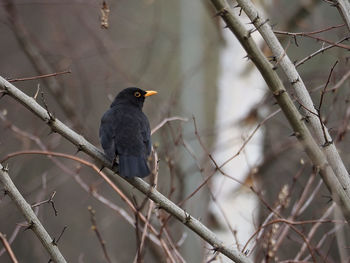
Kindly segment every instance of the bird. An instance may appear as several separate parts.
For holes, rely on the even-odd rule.
[[[119,175],[126,178],[139,177],[146,177],[151,173],[148,165],[148,158],[151,152],[152,145],[151,140],[151,133],[149,121],[147,117],[142,110],[144,102],[146,97],[157,94],[157,92],[152,90],[146,91],[136,87],[130,87],[119,92],[107,111],[102,115],[99,133],[100,142],[107,158],[113,165],[118,163]]]

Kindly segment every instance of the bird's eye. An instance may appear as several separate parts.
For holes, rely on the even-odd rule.
[[[134,93],[134,96],[138,98],[139,97],[141,96],[141,93],[137,91]]]

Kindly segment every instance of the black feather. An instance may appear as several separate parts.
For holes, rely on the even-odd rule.
[[[107,157],[110,162],[115,162],[117,155],[119,158],[119,172],[121,176],[130,178],[131,177],[144,177],[150,174],[150,171],[147,162],[148,157],[151,152],[151,146],[150,127],[149,122],[142,110],[146,92],[137,88],[127,88],[119,93],[111,105],[110,109],[104,114],[101,120],[101,124],[99,134],[101,144]],[[135,92],[138,92],[142,95],[138,97],[135,96]]]

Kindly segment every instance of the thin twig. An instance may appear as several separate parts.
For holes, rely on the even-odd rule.
[[[318,41],[324,42],[338,47],[341,48],[348,50],[350,50],[350,46],[346,45],[336,42],[331,41],[320,37],[316,37],[311,34],[299,33],[295,33],[280,31],[274,30],[273,32],[276,34],[278,34],[292,36],[302,36],[314,39]]]
[[[336,42],[334,45],[330,45],[323,47],[320,49],[309,55],[303,59],[298,62],[295,63],[295,67],[298,67],[303,64],[307,61],[319,54],[323,53],[323,52],[336,46],[335,44],[338,44],[350,39],[349,35],[348,37],[344,37],[344,38]]]
[[[55,207],[53,200],[54,197],[56,193],[56,191],[54,191],[50,197],[49,199],[39,202],[36,203],[32,205],[33,208],[37,206],[39,206],[46,203],[50,203],[54,211],[55,216],[57,216],[58,212]]]
[[[171,117],[163,119],[158,125],[151,130],[151,135],[153,134],[168,122],[176,120],[178,120],[186,122],[189,120],[186,118],[175,116],[173,117]]]
[[[20,81],[24,81],[35,80],[45,78],[61,75],[71,73],[70,69],[65,71],[59,72],[48,74],[40,75],[31,77],[19,78],[11,78],[7,80],[12,83]]]
[[[8,253],[10,258],[13,263],[18,263],[18,261],[10,245],[7,240],[5,235],[4,234],[0,232],[0,236],[1,242],[2,242],[4,247]]]
[[[90,205],[88,208],[89,214],[90,212],[90,216],[91,224],[92,224],[91,229],[95,232],[101,246],[106,260],[107,260],[108,263],[111,263],[111,261],[107,251],[106,244],[106,243],[102,237],[102,236],[97,226],[96,218],[95,217],[96,213],[95,209],[94,211]]]
[[[321,93],[321,99],[320,97],[319,107],[317,108],[319,121],[320,121],[320,125],[321,125],[324,138],[325,142],[324,142],[323,146],[328,146],[332,141],[328,139],[328,137],[325,129],[326,129],[322,119],[321,113],[321,109],[323,101],[324,95],[326,92],[326,90],[330,81],[330,79],[334,70],[334,69],[338,62],[338,60],[337,60],[332,67],[328,76],[328,78],[324,88]]]

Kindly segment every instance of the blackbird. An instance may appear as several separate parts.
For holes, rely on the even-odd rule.
[[[116,159],[118,159],[119,167],[119,174],[123,177],[129,178],[134,177],[144,177],[150,174],[147,160],[151,152],[151,145],[150,127],[149,122],[146,116],[142,111],[142,109],[145,98],[158,93],[155,91],[147,91],[134,87],[130,87],[121,91],[115,98],[109,109],[104,114],[102,118],[99,133],[100,141],[107,158],[112,164],[116,163]]]

